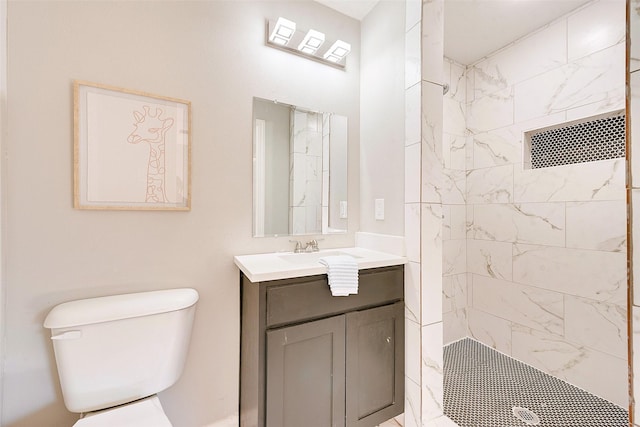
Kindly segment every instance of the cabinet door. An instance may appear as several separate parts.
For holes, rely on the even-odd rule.
[[[347,313],[347,330],[346,423],[347,427],[367,427],[377,425],[403,412],[404,406],[404,302],[399,302],[394,304],[351,313]]]
[[[345,423],[345,315],[333,317],[274,330],[267,331],[266,427],[343,427]]]

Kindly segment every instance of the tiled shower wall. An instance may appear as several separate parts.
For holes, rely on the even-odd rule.
[[[597,0],[468,67],[445,60],[444,79],[451,87],[444,99],[443,150],[444,173],[443,212],[443,308],[445,344],[468,335],[507,354],[626,408],[627,404],[626,247],[625,161],[618,159],[532,170],[523,168],[523,131],[534,129],[625,108],[624,74],[625,54],[625,2],[620,0]]]
[[[443,385],[442,368],[443,364],[442,281],[442,169],[442,125],[443,109],[442,86],[443,52],[443,0],[406,0],[405,67],[405,240],[408,262],[405,268],[405,301],[406,305],[405,326],[406,357],[405,364],[405,427],[424,426],[440,427],[456,425],[443,416]]]

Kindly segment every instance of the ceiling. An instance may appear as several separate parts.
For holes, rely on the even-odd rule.
[[[491,53],[586,3],[591,0],[444,0],[444,46],[445,56],[459,63],[466,65],[471,64]],[[356,19],[361,20],[369,13],[379,0],[315,0]],[[387,1],[400,1],[398,0],[383,0]]]

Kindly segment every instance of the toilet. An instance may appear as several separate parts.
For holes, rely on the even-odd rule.
[[[195,309],[199,296],[195,289],[182,288],[100,297],[66,302],[53,308],[45,319],[44,327],[51,329],[51,335],[59,378],[65,405],[69,411],[83,414],[73,427],[173,427],[165,414],[157,394],[173,385],[181,375],[187,355]]]

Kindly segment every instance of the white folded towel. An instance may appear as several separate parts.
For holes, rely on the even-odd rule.
[[[339,255],[335,256],[327,256],[319,259],[319,262],[327,267],[328,282],[333,296],[345,296],[358,293],[358,267],[355,258],[347,255]]]

